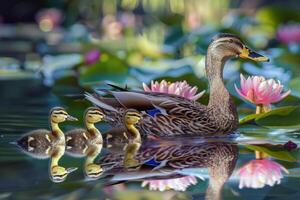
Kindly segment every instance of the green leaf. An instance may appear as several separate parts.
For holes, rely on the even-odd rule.
[[[82,86],[92,86],[96,85],[101,82],[110,81],[117,83],[123,84],[125,81],[128,75],[128,68],[127,64],[117,57],[111,54],[105,53],[103,53],[99,62],[86,68],[81,70],[81,74],[79,80],[79,84]]]
[[[251,114],[249,115],[248,115],[243,118],[239,120],[239,124],[243,124],[247,122],[251,121],[255,119],[260,115],[258,114]]]
[[[289,84],[290,89],[291,87],[292,95],[293,95],[297,97],[300,97],[300,78],[296,78],[292,80],[291,80]]]
[[[256,145],[245,145],[246,148],[256,151],[259,151],[265,153],[269,156],[280,160],[291,162],[296,162],[297,160],[290,152],[282,148],[280,148],[274,145],[269,145],[268,143],[268,146]]]
[[[271,130],[267,128],[255,125],[249,124],[244,124],[240,126],[239,127],[239,131],[246,134],[247,135],[254,137],[255,136],[267,135]]]
[[[271,128],[292,129],[296,129],[300,128],[300,106],[285,106],[287,107],[282,107],[260,115],[256,117],[255,121],[258,125]]]
[[[252,114],[248,115],[240,120],[239,122],[240,124],[244,124],[250,121],[255,120],[255,122],[259,125],[267,127],[276,128],[291,128],[300,127],[300,107],[298,106],[287,106],[283,107],[277,108],[266,113],[258,114]]]

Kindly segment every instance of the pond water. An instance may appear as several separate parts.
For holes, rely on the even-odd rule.
[[[217,199],[222,195],[222,199],[296,199],[300,197],[299,187],[300,181],[299,177],[300,173],[299,164],[288,158],[289,154],[282,153],[272,147],[281,148],[283,144],[290,140],[299,145],[299,133],[295,132],[288,133],[282,130],[271,131],[262,134],[263,130],[247,128],[252,130],[253,135],[240,132],[229,138],[176,138],[160,140],[152,140],[143,142],[140,148],[134,148],[133,157],[139,165],[135,167],[127,167],[124,157],[126,147],[131,144],[124,144],[124,147],[112,150],[104,149],[101,156],[96,162],[103,166],[104,172],[99,180],[89,180],[85,178],[82,168],[84,160],[67,156],[62,157],[60,164],[66,167],[78,167],[77,171],[71,173],[63,183],[54,183],[49,179],[48,170],[49,160],[39,160],[22,153],[12,142],[17,140],[22,134],[35,129],[48,128],[48,114],[50,109],[55,106],[63,106],[70,110],[74,107],[54,94],[50,89],[43,87],[39,80],[28,79],[15,81],[2,81],[0,85],[2,95],[0,107],[0,160],[1,164],[0,199],[205,199]],[[261,189],[239,189],[237,170],[256,157],[251,150],[259,148],[269,150],[275,158],[274,160],[289,170],[289,174],[283,173],[284,177],[279,184],[272,187],[266,186]],[[143,181],[157,179],[166,180],[172,178],[180,178],[190,176],[193,183],[183,192],[169,190],[162,192],[149,190],[149,185],[141,186]],[[61,125],[63,130],[69,130],[80,125],[80,121],[76,123],[65,123]],[[103,123],[96,126],[102,131],[106,131],[109,127]],[[74,114],[79,118],[83,110],[78,109]]]

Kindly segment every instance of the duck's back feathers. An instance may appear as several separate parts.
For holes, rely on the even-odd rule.
[[[133,108],[142,112],[142,118],[137,125],[142,136],[150,134],[161,136],[188,135],[208,135],[217,132],[223,133],[217,129],[214,120],[211,120],[210,115],[211,114],[209,108],[195,101],[189,100],[176,95],[148,92],[144,93],[136,91],[106,91],[106,94],[111,96],[110,98],[101,96],[98,94],[87,94],[87,99],[104,110],[105,114],[112,118],[111,124],[115,126],[119,125],[123,123],[122,117],[127,109]]]
[[[51,132],[45,129],[39,129],[30,132],[26,134],[17,141],[17,145],[21,148],[20,149],[32,157],[43,159],[49,158],[51,153],[52,148],[51,141],[51,135],[50,137]]]

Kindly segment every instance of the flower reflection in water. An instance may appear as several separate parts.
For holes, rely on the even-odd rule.
[[[149,189],[152,190],[156,190],[163,191],[171,189],[178,191],[185,191],[190,185],[194,185],[197,184],[197,180],[196,177],[192,176],[184,176],[184,177],[172,179],[163,179],[151,180],[147,180],[142,182],[142,187],[144,187],[148,185],[149,183]]]
[[[282,171],[286,173],[289,173],[287,169],[278,163],[274,161],[267,159],[254,159],[256,160],[251,160],[248,164],[244,165],[237,173],[238,176],[240,176],[240,180],[239,187],[241,189],[245,187],[250,188],[262,188],[266,185],[273,186],[277,184],[280,184],[282,177],[283,179]]]

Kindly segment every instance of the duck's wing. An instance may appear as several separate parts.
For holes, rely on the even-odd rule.
[[[86,152],[88,148],[88,139],[89,141],[87,130],[83,129],[75,129],[73,130],[67,131],[65,135],[66,139],[66,153],[71,156],[76,157],[84,157]]]
[[[199,122],[207,120],[207,107],[195,101],[189,100],[179,96],[159,93],[146,93],[135,91],[107,91],[103,90],[101,94],[110,95],[110,97],[105,97],[96,93],[94,94],[86,94],[86,98],[94,104],[104,109],[106,115],[107,115],[112,119],[111,124],[115,126],[122,124],[122,118],[126,109],[135,109],[140,111],[143,113],[143,117],[139,124],[143,133],[163,136],[178,135],[189,135],[194,131],[190,124],[191,120],[196,120]]]
[[[17,139],[17,145],[23,152],[32,157],[40,159],[45,159],[49,158],[49,154],[52,148],[51,138],[50,133],[51,135],[51,132],[45,129],[39,129],[27,133],[22,136],[18,141]]]

